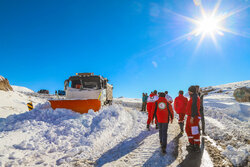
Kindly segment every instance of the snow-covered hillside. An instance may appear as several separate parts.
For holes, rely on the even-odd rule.
[[[17,86],[13,86],[12,84],[13,91],[1,91],[0,89],[0,118],[5,118],[10,115],[15,114],[19,114],[28,111],[27,103],[32,102],[34,107],[38,104],[41,103],[45,103],[48,99],[53,98],[58,98],[57,96],[51,95],[44,95],[36,93],[32,90],[25,87]]]
[[[10,115],[15,114],[19,114],[28,111],[27,104],[28,103],[31,101],[32,101],[34,106],[40,103],[43,103],[47,101],[46,99],[39,97],[32,96],[30,95],[36,93],[27,88],[23,87],[16,86],[12,86],[13,90],[14,91],[1,91],[0,89],[0,117],[4,118]]]
[[[230,159],[232,163],[236,165],[240,164],[244,161],[246,161],[249,156],[250,148],[249,141],[250,143],[250,103],[248,102],[243,103],[237,102],[233,96],[233,93],[236,88],[243,87],[250,87],[250,81],[242,81],[244,82],[239,82],[222,85],[203,88],[203,90],[211,90],[204,98],[204,104],[205,108],[204,113],[205,113],[206,129],[206,133],[212,138],[217,141],[222,148],[221,149],[223,154]]]

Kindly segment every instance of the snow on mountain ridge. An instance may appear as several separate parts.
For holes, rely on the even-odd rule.
[[[34,92],[34,91],[28,88],[20,86],[11,85],[14,91],[21,92],[35,93]]]
[[[230,83],[214,86],[202,87],[202,90],[208,91],[206,90],[210,90],[212,91],[208,93],[225,93],[229,94],[227,93],[233,94],[234,90],[241,87],[250,87],[250,80],[245,80],[247,81],[242,81],[238,82]],[[220,91],[222,92],[219,92]]]
[[[214,87],[231,87],[229,86],[237,88],[240,87],[246,86],[250,86],[250,80],[246,80],[246,81],[233,82],[231,83],[223,84],[215,86],[211,86]]]
[[[1,81],[5,79],[4,77],[0,75],[0,81]]]

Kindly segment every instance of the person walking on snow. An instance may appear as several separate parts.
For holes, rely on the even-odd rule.
[[[154,103],[152,107],[154,111],[154,116],[156,119],[158,123],[159,129],[159,136],[162,152],[162,153],[166,153],[167,142],[167,138],[168,124],[170,122],[172,123],[174,117],[173,108],[172,110],[172,105],[167,100],[165,97],[165,93],[160,93],[159,95],[159,99]]]
[[[152,107],[154,103],[154,102],[158,100],[157,91],[155,90],[154,92],[150,94],[147,100],[147,106],[148,116],[147,125],[147,129],[150,130],[150,124],[153,120],[153,114]],[[158,128],[157,124],[156,124],[156,128]],[[158,123],[156,121],[155,119],[155,123]]]
[[[179,92],[179,96],[175,98],[174,103],[174,108],[176,112],[179,116],[178,123],[180,127],[181,133],[183,133],[184,123],[184,121],[186,110],[188,100],[185,96],[184,98],[183,93],[184,93],[181,89]]]
[[[203,100],[204,94],[202,94],[199,86],[198,85],[194,86],[196,87],[197,93],[200,98],[200,111],[201,119],[202,131],[202,135],[206,135],[205,132],[205,124],[204,113]]]
[[[145,93],[143,93],[142,96],[142,107],[141,111],[146,111],[147,95],[146,97]]]
[[[146,111],[147,101],[148,95],[149,94],[145,93],[145,100],[144,107],[144,111]]]
[[[187,116],[186,127],[185,129],[188,137],[189,143],[188,147],[187,145],[187,150],[190,151],[194,151],[199,152],[200,150],[200,134],[198,126],[199,126],[200,116],[200,112],[199,114],[200,108],[200,99],[198,95],[197,94],[196,87],[194,86],[190,86],[188,90],[188,92],[190,96],[190,98],[187,104],[186,113]]]
[[[171,96],[169,94],[168,96],[168,91],[165,91],[165,97],[172,105],[173,100]]]

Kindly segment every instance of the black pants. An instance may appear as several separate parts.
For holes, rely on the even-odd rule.
[[[159,133],[160,143],[161,143],[163,148],[166,148],[167,144],[167,135],[168,127],[168,123],[158,123],[159,129]]]
[[[200,110],[201,121],[202,129],[202,133],[205,133],[205,123],[204,114],[203,110]]]
[[[144,102],[142,104],[142,111],[146,111],[146,104],[148,103]]]

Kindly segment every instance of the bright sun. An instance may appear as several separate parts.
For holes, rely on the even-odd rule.
[[[194,29],[191,31],[174,39],[167,42],[150,50],[151,51],[164,46],[170,43],[181,40],[192,40],[194,36],[199,36],[200,38],[198,43],[196,47],[197,50],[201,44],[206,37],[210,37],[217,48],[218,44],[216,40],[217,35],[222,36],[224,36],[224,33],[231,33],[231,34],[244,37],[249,38],[249,36],[242,33],[236,32],[226,27],[226,22],[227,18],[228,18],[249,8],[250,8],[250,5],[245,6],[241,8],[237,8],[231,11],[224,12],[224,13],[220,12],[219,8],[221,1],[222,0],[218,0],[213,9],[210,13],[206,12],[204,9],[202,4],[200,0],[194,0],[196,6],[198,6],[200,10],[200,19],[194,18],[189,17],[172,11],[170,10],[165,10],[173,14],[194,25]]]
[[[219,27],[219,20],[214,17],[206,17],[208,18],[204,18],[203,20],[198,21],[197,27],[196,32],[197,30],[197,34],[202,34],[200,33],[206,34],[211,33],[209,34],[217,32],[220,28]]]

